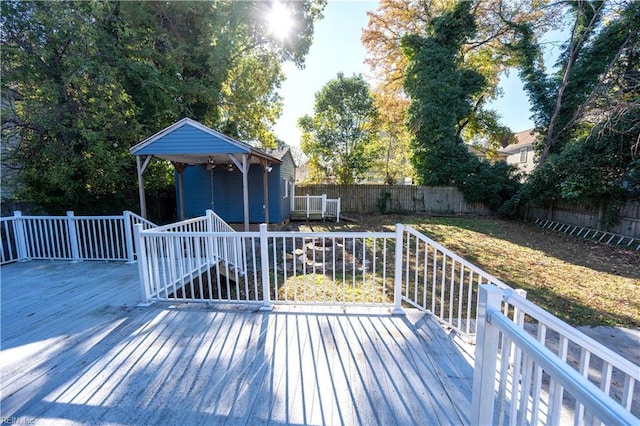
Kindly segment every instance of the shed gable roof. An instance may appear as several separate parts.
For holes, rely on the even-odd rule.
[[[254,147],[247,143],[235,139],[188,118],[184,118],[141,142],[130,149],[131,154],[142,156],[146,155],[158,157],[169,161],[187,164],[200,164],[229,162],[230,155],[237,158],[242,154],[249,154],[250,163],[258,163],[264,159],[271,164],[281,164],[280,160],[264,151]]]
[[[227,136],[188,118],[184,118],[143,141],[131,148],[130,153],[137,155],[174,154],[192,154],[249,153],[254,149],[250,145]]]

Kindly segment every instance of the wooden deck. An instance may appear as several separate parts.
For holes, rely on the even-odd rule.
[[[328,424],[467,424],[471,397],[472,369],[450,338],[432,318],[409,309],[407,316],[392,316],[383,311],[279,306],[272,312],[258,312],[254,307],[166,304],[138,307],[139,289],[136,265],[98,262],[33,262],[2,266],[1,352],[0,357],[2,418],[38,424]]]

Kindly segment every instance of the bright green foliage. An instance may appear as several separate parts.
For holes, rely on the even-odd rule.
[[[637,64],[638,32],[640,28],[640,4],[631,1],[619,14],[609,16],[605,25],[601,23],[605,16],[609,2],[591,1],[592,2],[568,3],[570,14],[573,18],[573,30],[563,53],[558,61],[559,69],[558,73],[547,76],[540,60],[541,52],[540,46],[532,36],[532,31],[526,24],[516,26],[521,35],[519,42],[513,46],[523,80],[531,101],[536,125],[543,137],[540,148],[541,156],[540,163],[544,162],[548,154],[561,151],[564,144],[584,132],[583,126],[575,126],[584,119],[586,110],[595,106],[594,101],[606,94],[601,90],[613,76],[617,62],[627,62],[624,69]]]
[[[615,204],[626,197],[640,195],[638,184],[638,138],[640,127],[640,2],[627,2],[619,9],[612,8],[609,0],[568,3],[573,28],[569,42],[559,60],[559,73],[547,76],[540,64],[540,47],[532,35],[532,30],[525,25],[517,25],[521,38],[514,48],[532,105],[537,129],[541,134],[538,147],[539,163],[525,193],[529,198],[541,200],[557,198],[572,200],[595,200]]]
[[[135,189],[133,164],[126,151],[130,142],[136,140],[136,126],[128,125],[135,114],[135,107],[119,81],[117,69],[103,64],[107,61],[117,61],[117,55],[105,54],[111,41],[104,27],[110,27],[108,4],[76,3],[63,5],[52,2],[2,2],[2,40],[3,44],[2,83],[14,89],[23,98],[16,105],[21,142],[16,160],[21,166],[20,178],[25,189],[27,198],[41,203],[51,211],[74,209],[81,211],[92,211],[97,208],[121,204],[127,195],[125,188]]]
[[[504,204],[518,193],[521,187],[520,180],[520,175],[517,171],[517,168],[502,161],[498,161],[492,164],[486,161],[475,161],[475,166],[472,170],[466,177],[461,188],[463,191],[466,201],[470,202],[483,203],[493,211],[505,216],[510,216],[511,212],[505,210]]]
[[[479,126],[478,120],[484,120],[498,130],[499,125],[496,116],[490,113],[479,114],[474,109],[474,96],[480,93],[488,82],[479,72],[463,67],[460,56],[464,42],[475,33],[474,19],[470,12],[470,2],[460,2],[449,12],[433,19],[428,27],[429,37],[415,35],[405,36],[402,41],[403,49],[409,61],[405,79],[405,89],[411,100],[408,112],[407,122],[414,135],[412,142],[412,159],[418,183],[431,186],[456,186],[463,190],[468,202],[485,202],[492,210],[498,210],[503,203],[514,195],[519,189],[518,177],[513,168],[505,163],[490,164],[480,160],[468,150],[461,137],[462,130],[466,125]]]
[[[337,78],[330,81],[315,95],[314,116],[307,115],[299,119],[299,125],[303,131],[303,140],[301,146],[306,155],[312,158],[326,170],[328,176],[335,176],[339,184],[355,184],[371,166],[372,162],[378,154],[376,150],[377,126],[376,120],[377,116],[369,86],[360,74],[345,78],[342,73],[338,73]]]
[[[152,134],[183,117],[189,117],[244,140],[271,146],[275,141],[269,127],[275,122],[281,107],[276,91],[282,81],[281,62],[290,60],[301,66],[311,43],[314,22],[320,15],[325,1],[292,2],[289,6],[298,21],[297,34],[285,41],[276,41],[268,32],[266,17],[270,3],[222,0],[214,2],[122,2],[118,1],[54,2],[2,2],[2,85],[15,91],[21,99],[16,104],[17,129],[21,142],[10,162],[20,167],[19,175],[25,198],[39,203],[52,213],[72,209],[82,213],[113,212],[132,207],[137,191],[135,162],[127,149]],[[156,161],[146,173],[146,182],[152,196],[154,187],[171,185],[170,168]]]
[[[469,115],[472,109],[474,95],[480,92],[486,83],[484,77],[477,72],[460,66],[460,51],[465,40],[474,33],[474,20],[469,11],[470,3],[461,1],[451,11],[433,19],[426,30],[431,34],[428,38],[415,35],[404,36],[402,45],[409,62],[405,79],[405,89],[411,100],[407,121],[409,129],[415,134],[411,142],[413,166],[419,184],[434,186],[461,185],[469,171],[473,159],[460,137],[459,126]]]

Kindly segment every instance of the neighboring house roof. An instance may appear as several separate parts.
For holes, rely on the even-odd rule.
[[[523,131],[513,134],[517,142],[513,144],[508,145],[499,151],[507,154],[511,154],[518,153],[522,147],[533,147],[533,145],[538,136],[532,128],[528,130]]]
[[[250,154],[251,162],[258,163],[261,159],[273,163],[280,164],[281,160],[265,152],[246,143],[230,137],[188,118],[184,118],[141,142],[130,149],[132,155],[152,155],[169,161],[186,164],[206,164],[211,162],[220,163],[228,162],[228,156],[238,154]]]
[[[270,155],[280,160],[280,161],[284,161],[284,160],[287,155],[292,158],[291,159],[292,163],[295,165],[295,160],[294,162],[293,156],[289,147],[282,149],[265,149],[264,151]]]
[[[505,161],[518,167],[518,169],[527,174],[531,173],[535,169],[534,152],[534,148],[533,146],[538,136],[532,128],[515,134],[516,143],[508,145],[498,152],[506,157]]]

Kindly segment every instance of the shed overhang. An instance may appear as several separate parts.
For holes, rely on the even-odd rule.
[[[281,160],[244,142],[232,138],[188,118],[184,118],[141,142],[130,149],[131,154],[139,156],[152,156],[176,163],[193,165],[206,164],[224,164],[229,163],[229,156],[233,155],[236,159],[241,159],[243,154],[248,154],[249,164],[282,164]]]

